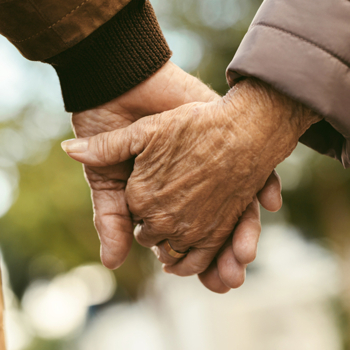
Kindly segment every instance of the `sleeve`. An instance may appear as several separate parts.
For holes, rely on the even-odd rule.
[[[313,109],[324,117],[323,121],[312,126],[302,137],[300,141],[313,148],[319,152],[333,157],[341,161],[345,167],[350,167],[350,9],[350,2],[341,0],[314,0],[310,1],[300,0],[265,0],[256,15],[248,31],[227,70],[227,81],[232,86],[243,77],[254,76],[268,83],[281,92]]]
[[[20,0],[0,2],[0,33],[18,48],[22,55],[28,59],[41,61],[51,64],[55,69],[59,78],[66,110],[70,112],[77,112],[96,107],[121,95],[145,80],[165,64],[171,58],[171,52],[163,35],[149,0],[31,0]]]

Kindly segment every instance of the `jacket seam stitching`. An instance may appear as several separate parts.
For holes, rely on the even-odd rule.
[[[76,8],[72,10],[64,16],[54,23],[48,27],[37,33],[25,39],[17,41],[15,40],[10,40],[15,43],[19,43],[27,41],[32,39],[36,37],[54,27],[62,21],[67,17],[71,15],[86,3],[90,1],[91,0],[85,0],[80,4],[76,7]]]
[[[42,19],[43,20],[48,24],[49,24],[49,21],[48,20],[40,10],[36,4],[31,0],[28,0],[29,2],[40,16]],[[57,33],[55,29],[53,29],[54,31],[60,39],[61,40],[64,45],[65,43],[58,33]]]
[[[306,38],[294,33],[282,28],[262,22],[258,22],[258,23],[251,25],[251,30],[253,27],[260,26],[270,28],[284,33],[294,37],[307,43],[321,50],[334,58],[335,58],[348,68],[350,68],[350,63],[336,54],[333,53],[333,52]]]

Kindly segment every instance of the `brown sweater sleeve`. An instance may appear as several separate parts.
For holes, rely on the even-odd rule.
[[[300,140],[321,153],[329,155],[340,160],[345,167],[350,167],[350,32],[350,2],[341,0],[315,0],[311,1],[299,0],[282,1],[278,0],[265,0],[258,12],[241,45],[227,70],[227,79],[231,86],[245,76],[254,76],[270,84],[278,90],[313,109],[324,117],[324,121],[311,127]]]
[[[75,45],[84,39],[105,23],[115,16],[118,12],[132,0],[31,0],[0,0],[0,34],[6,37],[27,59],[41,61],[58,54]]]
[[[171,52],[163,35],[149,0],[133,0],[110,20],[85,39],[73,47],[45,61],[54,67],[59,77],[66,110],[72,112],[83,111],[106,103],[128,91],[149,77],[164,65],[171,58]]]
[[[171,52],[163,35],[149,0],[34,0],[30,1],[0,1],[0,33],[13,43],[26,58],[33,60],[38,60],[51,64],[55,69],[59,77],[66,110],[70,112],[75,112],[93,108],[109,101],[121,95],[145,80],[165,64],[171,58]]]

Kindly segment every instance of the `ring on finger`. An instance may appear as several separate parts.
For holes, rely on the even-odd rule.
[[[170,240],[166,240],[163,244],[164,247],[166,251],[170,256],[175,258],[180,259],[184,257],[189,253],[190,249],[189,249],[185,252],[180,252],[173,249],[169,241]]]

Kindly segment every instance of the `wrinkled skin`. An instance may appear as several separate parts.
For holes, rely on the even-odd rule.
[[[189,102],[196,101],[212,102],[221,100],[216,94],[198,80],[187,74],[169,62],[166,66],[145,82],[129,92],[105,105],[90,111],[74,114],[72,120],[77,137],[85,137],[108,131],[126,127],[146,115],[172,109]],[[101,240],[101,255],[103,263],[108,267],[115,268],[121,265],[125,259],[131,247],[133,226],[132,220],[126,203],[124,190],[134,162],[129,160],[118,164],[113,164],[101,167],[91,166],[85,166],[85,173],[91,188],[95,214],[95,224]],[[228,234],[220,236],[221,247],[227,239],[218,259],[214,259],[217,251],[213,254],[216,248],[204,249],[203,253],[209,253],[206,259],[209,263],[201,264],[200,269],[194,264],[195,273],[201,273],[200,279],[207,288],[216,292],[223,293],[242,284],[244,280],[246,265],[254,260],[261,227],[260,223],[258,202],[251,195],[249,203],[243,204],[240,211],[242,215],[242,208],[252,202],[236,226],[233,242],[230,234],[234,228],[233,219]],[[275,211],[281,207],[280,186],[279,178],[274,172],[270,177],[263,190],[258,195],[260,201],[268,210]],[[164,239],[162,234],[169,235],[171,230],[169,222],[168,229],[159,234],[161,228],[154,231],[155,236],[149,241],[142,240],[143,229],[135,231],[137,239],[146,246],[151,247],[161,261],[167,265],[166,269],[179,262],[163,251],[162,245],[155,246],[160,242],[159,237]],[[139,220],[144,219],[142,227],[151,222],[158,221],[156,228],[162,226],[165,220],[161,213],[149,221],[151,215],[142,210],[135,210],[133,203],[142,202],[151,192],[142,192],[137,189],[138,194],[133,196],[132,190],[129,204],[131,209]],[[172,243],[178,249],[192,244],[193,239],[187,242],[181,239],[178,233],[179,242],[172,238]],[[210,229],[213,225],[209,220],[209,215],[206,222],[208,226],[201,233],[211,235]],[[133,176],[134,179],[137,173],[144,173],[144,169],[140,168],[138,158]],[[157,175],[159,164],[148,170]],[[194,198],[189,203],[200,203],[201,198]],[[157,187],[152,187],[156,192],[151,197],[155,198],[159,193]],[[160,144],[167,138],[165,133],[164,138],[159,140]],[[170,163],[176,164],[176,156],[173,161],[169,159]],[[183,238],[187,238],[191,234],[187,233]],[[181,245],[180,240],[187,243]],[[158,209],[153,203],[152,208]],[[205,244],[203,238],[201,243],[196,244]],[[206,226],[204,222],[200,227]],[[163,193],[160,198],[165,198]],[[132,178],[129,183],[133,184]]]

